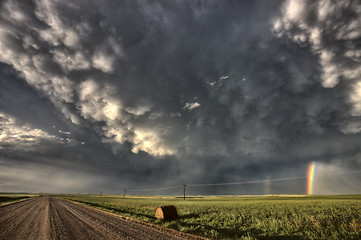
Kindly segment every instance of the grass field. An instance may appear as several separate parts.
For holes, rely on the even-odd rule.
[[[117,195],[79,195],[67,195],[62,197],[117,213],[186,232],[217,239],[337,239],[361,239],[361,195],[335,196],[273,196],[239,197],[200,197],[188,198],[185,202],[182,198],[164,197],[130,196],[125,198]],[[153,218],[156,206],[174,204],[177,208],[179,219],[174,221],[166,222]]]
[[[22,201],[20,200],[25,200],[29,198],[33,197],[36,195],[26,194],[14,194],[4,193],[0,193],[0,206],[3,205],[9,204],[15,202]]]

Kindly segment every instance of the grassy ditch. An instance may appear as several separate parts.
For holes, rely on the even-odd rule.
[[[10,204],[12,203],[21,201],[34,197],[34,195],[30,195],[14,194],[4,194],[0,193],[0,206]]]

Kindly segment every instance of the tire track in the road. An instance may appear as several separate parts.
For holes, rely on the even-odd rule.
[[[0,207],[1,211],[0,212],[0,218],[6,214],[14,210],[19,208],[24,207],[27,205],[31,204],[34,200],[35,199],[28,199],[30,200],[20,201],[22,202],[17,202],[1,206]]]
[[[59,201],[58,199],[59,203],[58,204],[62,206],[70,214],[76,219],[78,220],[78,223],[80,223],[88,228],[92,231],[98,231],[98,234],[101,235],[102,236],[98,236],[98,239],[114,239],[114,237],[117,237],[117,234],[114,235],[112,231],[108,231],[110,230],[104,226],[105,225],[100,224],[101,220],[95,220],[95,222],[92,218],[80,211],[78,211],[69,206],[69,202]],[[103,234],[99,234],[99,233],[103,232],[107,232],[107,236]],[[129,236],[124,235],[122,237],[126,238]]]
[[[40,230],[41,228],[40,235],[40,239],[50,239],[50,219],[49,215],[50,215],[49,207],[49,203],[45,206],[43,217],[41,220],[41,225]],[[49,198],[48,201],[49,202]]]
[[[33,214],[28,215],[28,217],[24,218],[24,221],[18,226],[22,226],[17,230],[17,234],[19,237],[19,239],[24,239],[21,237],[26,236],[26,239],[32,239],[36,240],[39,239],[49,239],[49,236],[43,236],[47,231],[48,226],[43,224],[43,221],[46,217],[46,209],[48,205],[48,199],[46,198],[41,198],[41,201],[36,206],[33,210]]]
[[[135,237],[131,235],[136,235],[140,233],[138,229],[132,229],[132,227],[124,224],[121,220],[122,219],[116,219],[116,224],[114,224],[112,220],[101,214],[98,214],[96,210],[85,208],[81,208],[83,207],[72,203],[67,203],[67,207],[70,211],[75,212],[75,211],[79,213],[85,218],[89,221],[91,221],[98,225],[101,228],[108,232],[119,232],[118,228],[122,225],[122,233],[125,237],[133,239]],[[129,230],[134,231],[133,234],[128,233]]]
[[[144,235],[144,232],[149,232],[148,236],[144,236],[144,239],[150,239],[155,240],[162,239],[166,240],[167,239],[175,239],[174,235],[168,235],[168,233],[163,233],[160,239],[159,234],[154,237],[154,233],[149,231],[149,227],[145,227],[130,221],[119,218],[109,218],[109,215],[105,214],[104,213],[94,209],[88,208],[69,202],[61,202],[69,211],[74,213],[80,217],[78,218],[85,219],[90,224],[95,224],[100,229],[109,233],[112,233],[112,235],[121,234],[123,238],[130,239],[138,239],[140,235]]]
[[[26,204],[22,205],[17,209],[14,203],[11,207],[11,211],[8,211],[8,208],[5,206],[1,208],[0,213],[3,208],[7,210],[5,214],[1,214],[0,219],[0,226],[4,225],[8,227],[0,229],[4,229],[0,234],[0,239],[24,239],[20,237],[22,236],[18,236],[21,230],[26,228],[29,222],[31,214],[38,214],[35,210],[41,202],[32,199],[33,201],[29,200],[31,204]]]
[[[53,204],[56,205],[56,210],[57,214],[54,214],[52,220],[53,223],[58,226],[61,225],[60,227],[62,239],[107,239],[103,233],[96,226],[86,223],[86,219],[71,212],[63,205],[61,200],[57,199],[52,199]],[[61,223],[58,222],[61,221]]]

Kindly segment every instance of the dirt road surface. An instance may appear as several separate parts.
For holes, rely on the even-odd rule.
[[[152,239],[156,240],[167,239],[171,240],[180,239],[205,239],[203,238],[178,232],[174,230],[168,229],[119,216],[64,200],[56,198],[44,196],[0,207],[0,240],[4,239],[8,240],[15,239],[69,239],[73,240],[80,239],[145,239]]]

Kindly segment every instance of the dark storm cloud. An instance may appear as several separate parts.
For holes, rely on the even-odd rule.
[[[2,112],[10,114],[17,118],[25,123],[29,122],[35,125],[36,128],[42,128],[47,130],[56,132],[58,130],[51,127],[55,125],[62,129],[63,129],[67,126],[58,119],[63,116],[58,116],[58,113],[54,110],[50,101],[40,93],[40,94],[33,89],[22,79],[18,75],[10,66],[1,63],[0,74],[0,105]]]
[[[1,4],[0,54],[1,68],[1,111],[3,134],[1,152],[1,163],[12,171],[25,162],[30,166],[29,174],[35,174],[37,166],[44,166],[46,174],[56,169],[68,176],[79,172],[86,183],[94,175],[99,183],[79,184],[87,191],[105,187],[114,192],[121,186],[160,186],[194,182],[223,182],[305,175],[308,164],[313,160],[349,169],[360,167],[361,98],[359,28],[361,11],[356,2],[332,3],[321,1],[307,3],[299,1],[175,1],[169,2],[147,1],[118,1],[103,3],[96,1],[78,1],[71,3],[44,0],[32,2],[20,1],[6,1]],[[275,188],[278,192],[303,193],[304,183],[292,182],[287,186]],[[62,186],[52,183],[64,191],[78,191],[66,184]],[[250,186],[241,190],[257,193],[257,187]],[[25,137],[30,131],[34,137]]]

